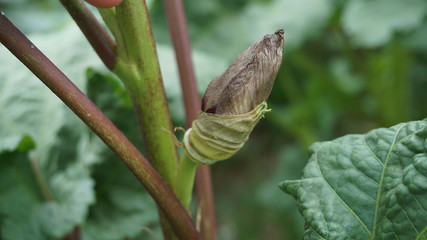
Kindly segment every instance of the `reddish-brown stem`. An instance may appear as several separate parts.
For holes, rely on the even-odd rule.
[[[195,227],[190,217],[175,195],[155,170],[144,157],[114,124],[76,87],[58,68],[25,37],[2,13],[0,16],[0,41],[51,90],[90,128],[106,143],[133,173],[144,186],[163,211],[177,235],[182,239],[200,239],[200,236]]]
[[[63,5],[77,24],[96,52],[105,65],[108,69],[113,70],[115,65],[116,58],[115,47],[116,49],[116,44],[110,36],[105,29],[97,20],[86,6],[81,0],[60,0]]]
[[[187,126],[191,126],[192,121],[197,118],[200,107],[200,98],[198,92],[197,85],[192,62],[190,42],[188,32],[185,14],[181,0],[165,0],[163,1],[167,19],[169,26],[169,30],[174,48],[180,76],[181,86],[183,93],[183,99],[186,112],[186,122]]]
[[[163,2],[166,14],[170,32],[175,51],[178,66],[185,109],[186,111],[186,121],[187,127],[191,127],[191,122],[197,118],[200,110],[200,98],[198,92],[195,75],[192,62],[190,42],[188,32],[185,14],[182,2],[182,0],[164,0]],[[197,170],[195,183],[197,198],[199,203],[201,214],[201,221],[200,225],[202,235],[205,240],[212,240],[216,239],[215,215],[213,199],[213,192],[212,188],[210,166],[200,165]]]
[[[77,226],[75,226],[72,231],[72,232],[63,237],[61,240],[78,240],[82,239],[80,237],[80,228]]]
[[[200,206],[201,215],[200,230],[203,237],[204,235],[204,239],[211,240],[217,240],[216,234],[215,211],[214,207],[213,192],[211,178],[211,174],[210,167],[206,165],[200,165],[197,170],[195,180],[196,193],[198,201],[198,206]]]

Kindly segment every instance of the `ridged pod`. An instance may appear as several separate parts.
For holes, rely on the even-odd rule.
[[[207,89],[202,101],[202,109],[198,118],[192,123],[192,127],[186,131],[184,138],[184,148],[193,161],[204,164],[213,164],[214,162],[227,159],[237,152],[245,143],[256,124],[264,115],[268,111],[266,101],[271,91],[276,76],[281,64],[283,48],[283,28],[272,34],[266,35],[255,43],[236,58],[227,70],[212,80]]]
[[[191,158],[198,163],[207,164],[212,164],[217,161],[228,159],[242,147],[247,140],[250,134],[257,123],[264,115],[264,113],[269,111],[265,102],[263,102],[253,110],[247,113],[238,115],[220,115],[202,112],[200,112],[199,118],[192,123],[192,127],[186,131],[184,138],[184,143],[185,149]]]

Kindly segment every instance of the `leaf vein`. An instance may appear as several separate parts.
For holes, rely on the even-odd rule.
[[[377,185],[380,184],[378,183],[373,179],[368,176],[362,171],[360,170],[355,166],[355,170],[356,169],[364,176],[369,180]]]
[[[427,224],[426,226],[417,237],[416,240],[420,240],[422,238],[426,239],[427,228]]]
[[[412,221],[409,217],[407,213],[403,207],[399,204],[399,206],[402,210],[409,222],[414,230],[417,234],[418,235],[420,234],[414,225]]]
[[[381,161],[372,150],[367,144],[366,141],[365,137],[367,136],[365,135],[363,135],[363,143],[368,150],[377,161],[383,166],[385,165],[381,162]]]
[[[405,140],[415,135],[417,138],[418,136],[416,134],[426,129],[426,127],[422,127],[422,128],[407,136],[403,138],[398,142],[392,145],[392,147],[389,153],[390,153],[392,149],[394,149],[397,145],[401,143]],[[408,124],[403,125],[402,127],[406,125]],[[397,134],[396,132],[396,136],[397,138]],[[399,130],[400,132],[401,127]],[[388,159],[388,156],[387,157]]]
[[[323,237],[318,233],[314,230],[312,226],[309,226],[310,230],[316,234],[319,238],[326,240],[324,237]]]
[[[419,202],[415,194],[414,197],[414,198],[417,203],[419,206],[424,212],[424,214],[425,212],[427,216],[427,212]]]
[[[380,178],[380,182],[378,186],[377,196],[375,209],[373,226],[372,239],[375,239],[377,224],[377,220],[379,208],[380,201],[381,197],[381,193],[383,182],[385,172],[389,158],[391,152],[393,148],[395,142],[397,138],[398,134],[404,126],[408,125],[406,124],[402,124],[402,125],[396,132],[386,158],[384,163]]]
[[[333,190],[332,186],[326,180],[322,173],[321,169],[320,168],[318,158],[318,154],[320,151],[324,146],[323,146],[316,152],[316,156],[315,158],[317,163],[317,167],[322,180],[330,189],[338,199],[348,210],[360,223],[365,230],[368,234],[368,235],[372,235],[371,234],[365,223],[361,220],[343,199],[334,191]],[[330,144],[329,142],[328,147]]]

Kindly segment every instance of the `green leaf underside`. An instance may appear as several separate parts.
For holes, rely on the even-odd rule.
[[[85,222],[81,226],[82,239],[93,240],[140,239],[156,239],[152,236],[151,231],[157,231],[160,236],[159,229],[157,211],[155,204],[147,192],[140,188],[140,184],[124,165],[116,159],[114,154],[110,151],[106,151],[101,155],[106,161],[96,167],[92,175],[97,184],[96,189],[95,187],[97,203],[90,207],[88,217]]]
[[[315,143],[310,149],[311,157],[304,170],[302,179],[282,182],[279,187],[296,198],[299,210],[305,219],[306,223],[306,230],[304,234],[304,239],[427,239],[427,119],[424,120],[404,123],[388,128],[382,128],[371,131],[365,135],[348,135],[329,142]]]
[[[48,201],[44,198],[37,180],[34,174],[29,157],[27,152],[20,150],[18,145],[16,149],[10,152],[6,152],[0,155],[0,228],[1,236],[5,239],[46,239],[50,237],[58,238],[71,231],[72,228],[81,221],[86,211],[86,206],[93,202],[93,197],[91,193],[93,186],[93,181],[85,176],[88,174],[77,164],[73,164],[63,171],[53,174],[49,179],[50,186],[58,201]]]

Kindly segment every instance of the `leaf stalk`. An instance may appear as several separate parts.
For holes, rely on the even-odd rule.
[[[176,193],[178,198],[189,213],[190,213],[190,204],[191,202],[195,175],[198,164],[192,161],[186,151],[184,151],[181,156],[179,167],[177,180]]]

